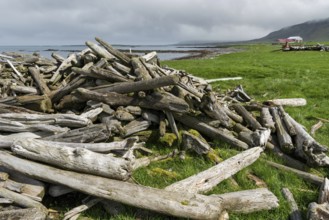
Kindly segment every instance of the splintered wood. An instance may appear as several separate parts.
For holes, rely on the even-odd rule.
[[[96,38],[97,43],[86,41],[87,48],[78,53],[73,53],[65,58],[53,52],[51,60],[42,56],[8,52],[0,55],[0,149],[0,193],[3,198],[2,204],[14,204],[23,208],[21,212],[0,211],[0,216],[22,216],[26,219],[33,219],[36,214],[39,219],[45,219],[49,211],[42,203],[45,193],[57,198],[61,195],[75,191],[79,191],[92,197],[79,208],[65,213],[65,219],[76,219],[81,212],[100,202],[108,209],[110,203],[119,208],[121,203],[169,215],[194,219],[217,219],[228,216],[228,212],[240,212],[245,213],[276,208],[279,204],[276,196],[267,189],[254,189],[217,195],[206,196],[201,194],[212,190],[218,184],[256,161],[265,149],[271,150],[285,160],[304,168],[305,163],[315,166],[329,166],[329,158],[325,155],[326,147],[319,144],[306,132],[302,126],[287,114],[281,105],[291,104],[290,100],[272,100],[254,105],[250,104],[251,99],[243,89],[241,85],[223,95],[211,89],[210,80],[205,80],[182,71],[167,67],[162,68],[155,52],[140,56],[120,52],[102,39]],[[164,160],[178,156],[183,159],[191,150],[214,161],[217,165],[197,174],[172,184],[164,189],[157,189],[134,184],[131,175],[138,168],[147,166],[154,161]],[[209,143],[215,140],[244,151],[222,162],[215,150]],[[153,145],[162,142],[170,146],[176,145],[181,151],[175,150],[166,155],[155,155],[145,143],[153,139]],[[293,105],[305,104],[304,100],[293,100]],[[46,183],[50,185],[48,192],[44,191]]]

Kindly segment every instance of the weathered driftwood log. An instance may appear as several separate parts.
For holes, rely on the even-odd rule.
[[[1,114],[6,113],[30,113],[34,114],[35,113],[39,113],[23,107],[22,107],[10,105],[0,103],[0,112]]]
[[[46,112],[51,113],[54,111],[52,107],[52,103],[48,96],[42,95],[22,95],[24,96],[9,97],[11,98],[3,101],[5,102],[0,101],[1,102],[4,104],[8,104],[16,106],[23,106],[28,109],[31,110],[42,112]]]
[[[313,202],[309,204],[308,208],[307,219],[310,220],[322,220],[329,219],[329,203],[318,204],[314,202]]]
[[[308,103],[307,102],[305,99],[301,98],[293,98],[289,99],[278,99],[268,100],[263,103],[269,105],[274,105],[278,106],[282,105],[283,106],[304,106]]]
[[[13,219],[32,220],[44,220],[47,218],[47,214],[41,211],[36,208],[28,208],[24,209],[18,209],[3,211],[0,212],[0,219],[8,219],[6,220]]]
[[[125,137],[129,137],[129,136],[138,132],[146,130],[151,124],[151,122],[150,121],[138,119],[130,122],[123,127],[122,136]]]
[[[36,133],[38,132],[21,132],[19,133],[15,133],[7,135],[0,135],[0,148],[10,148],[10,147],[15,141],[28,138],[32,139],[33,138],[41,138],[42,136],[43,135]]]
[[[11,61],[7,59],[8,60],[6,60],[9,65],[13,70],[15,72],[12,72],[12,76],[17,79],[23,82],[24,84],[26,81],[26,80],[22,74],[16,69]]]
[[[311,220],[328,219],[329,217],[329,180],[326,178],[325,178],[320,188],[318,203],[314,202],[310,203],[308,209],[307,217]]]
[[[295,150],[295,148],[292,142],[291,136],[288,133],[284,124],[283,123],[276,107],[271,107],[270,110],[272,115],[275,122],[276,129],[280,147],[281,147],[282,151],[286,152],[287,153],[293,153]]]
[[[230,177],[245,167],[248,166],[257,160],[260,155],[263,151],[263,149],[259,147],[255,147],[247,150],[220,163],[204,171],[185,179],[172,184],[166,188],[166,190],[175,191],[184,191],[194,193],[200,193],[209,191],[222,181]]]
[[[265,107],[264,106],[261,110],[260,116],[262,125],[263,127],[270,128],[273,134],[276,131],[275,124],[269,110],[269,108]]]
[[[165,86],[174,85],[179,81],[179,77],[177,76],[163,76],[165,77],[160,77],[152,79],[133,82],[124,82],[120,83],[112,84],[108,86],[102,86],[93,88],[92,90],[100,93],[107,92],[128,93],[149,90]]]
[[[219,197],[223,199],[223,206],[227,211],[237,213],[249,213],[264,210],[268,210],[276,208],[279,206],[277,197],[271,192],[266,188],[257,188],[259,189],[248,190],[233,192],[217,195],[210,195],[212,196]]]
[[[154,211],[169,215],[194,219],[217,219],[222,211],[221,203],[223,202],[221,198],[212,197],[196,194],[192,194],[184,192],[172,192],[138,185],[110,179],[84,174],[74,173],[76,172],[62,170],[30,161],[18,158],[7,153],[0,151],[0,163],[4,166],[18,171],[34,178],[41,179],[45,181],[64,185],[76,190],[98,197],[116,201],[129,205]]]
[[[232,106],[237,113],[243,117],[246,122],[253,130],[260,129],[262,128],[261,124],[245,109],[242,105],[233,104]]]
[[[34,80],[34,81],[39,89],[41,93],[41,94],[49,96],[50,94],[50,90],[47,85],[40,72],[36,67],[29,67],[29,69],[28,69]]]
[[[26,125],[41,124],[47,124],[63,126],[72,127],[83,127],[88,125],[91,124],[91,120],[87,117],[84,117],[83,113],[81,116],[73,114],[63,114],[59,113],[55,114],[33,114],[13,113],[7,113],[3,114],[0,114],[0,119],[10,120],[13,122],[17,122],[22,123]]]
[[[187,149],[192,149],[197,153],[201,155],[203,154],[207,154],[211,149],[210,145],[208,143],[201,135],[196,132],[197,133],[196,135],[191,133],[187,131],[183,131],[182,134],[182,143],[184,148]]]
[[[85,42],[86,46],[87,46],[99,57],[104,58],[108,60],[114,60],[115,58],[114,56],[102,47],[101,47],[94,43],[90,41],[86,41],[88,42]]]
[[[273,167],[286,171],[292,172],[294,173],[305,180],[314,184],[317,185],[321,186],[321,185],[324,180],[324,178],[316,175],[299,170],[282,165],[274,162],[269,161],[265,161],[268,162],[266,163]]]
[[[287,116],[287,114],[282,106],[279,106],[279,110],[281,118],[285,125],[285,127],[287,130],[290,136],[295,136],[297,133],[295,128],[290,121]]]
[[[261,128],[263,129],[258,129],[254,131],[243,131],[239,132],[238,137],[241,140],[245,142],[250,146],[255,147],[257,146],[264,147],[267,145],[268,145],[268,141],[270,137],[271,130],[269,129]]]
[[[27,196],[37,201],[41,201],[43,198],[45,194],[45,189],[46,187],[44,183],[26,176],[13,170],[7,169],[4,167],[0,166],[0,170],[1,172],[9,174],[9,176],[10,180],[15,182],[19,185],[21,186],[20,191],[22,194]],[[4,180],[6,179],[1,179]]]
[[[44,131],[54,133],[59,133],[66,132],[70,129],[66,128],[63,128],[58,126],[43,124],[38,124],[26,125],[19,122],[13,122],[9,120],[5,119],[0,119],[0,131],[11,132],[27,132]]]
[[[230,134],[224,130],[219,128],[215,128],[201,121],[194,117],[190,116],[186,114],[183,115],[174,113],[174,118],[183,124],[186,125],[191,128],[194,129],[207,136],[217,140],[221,140],[231,145],[239,148],[240,149],[248,149],[248,144],[237,139],[231,134]]]
[[[135,106],[139,106],[143,108],[153,109],[160,110],[166,110],[178,112],[186,112],[189,107],[185,101],[178,98],[168,93],[160,93],[156,92],[146,96],[145,98],[133,97],[128,96],[123,94],[115,93],[112,92],[104,94],[96,92],[81,88],[77,89],[79,97],[85,100],[93,100],[103,102],[112,106],[129,106],[127,105]]]
[[[329,179],[327,178],[325,178],[320,188],[319,193],[318,204],[321,204],[326,202],[329,203]]]
[[[148,157],[144,157],[136,159],[133,164],[133,170],[135,170],[141,167],[145,167],[149,165],[151,162],[164,160],[169,158],[173,158],[178,155],[179,151],[176,149],[175,150],[166,155],[154,156]]]
[[[48,141],[42,140],[38,140],[38,142],[43,143],[47,146],[57,146],[59,147],[64,146],[74,148],[82,148],[87,149],[94,152],[103,153],[108,153],[114,151],[126,151],[130,149],[140,145],[142,143],[136,143],[138,140],[138,136],[134,137],[132,137],[125,139],[121,141],[115,141],[108,143],[80,143],[60,142]],[[0,139],[1,141],[1,136]],[[23,139],[18,139],[21,140]]]
[[[299,212],[298,206],[293,196],[293,195],[288,188],[283,188],[282,190],[282,194],[283,194],[285,198],[288,202],[290,206],[290,210],[289,219],[292,220],[302,220],[302,216],[300,210]]]
[[[315,132],[323,126],[323,122],[320,120],[315,124],[311,127],[311,128],[310,134],[313,136],[315,136]]]
[[[49,81],[50,83],[55,84],[60,80],[61,76],[61,72],[68,68],[72,66],[72,64],[71,62],[76,59],[76,54],[72,53],[74,54],[72,54],[62,62],[55,72],[52,76],[50,80]]]
[[[118,59],[127,65],[130,65],[131,59],[126,55],[118,50],[114,48],[109,44],[103,40],[97,37],[95,38],[97,42],[101,44],[107,51],[113,55]]]
[[[48,213],[47,208],[40,203],[28,197],[18,193],[10,191],[10,190],[0,187],[0,196],[11,200],[15,203],[23,207],[32,208],[36,208],[40,211],[46,214]]]
[[[28,94],[32,95],[33,94],[37,94],[38,92],[36,88],[35,87],[25,86],[18,85],[14,84],[13,84],[9,86],[11,87],[10,88],[11,90],[19,93]]]
[[[78,88],[86,82],[86,78],[81,76],[82,77],[77,77],[71,81],[63,87],[55,91],[51,94],[51,98],[53,103],[57,102],[63,98],[64,96],[69,94],[74,90]]]
[[[145,67],[141,61],[139,57],[135,57],[131,59],[131,64],[133,68],[135,74],[139,80],[145,80],[152,79],[148,71]]]
[[[296,144],[296,149],[295,153],[297,156],[306,160],[308,164],[312,165],[321,166],[328,166],[329,164],[329,157],[324,153],[328,151],[327,146],[323,146],[316,141],[306,132],[302,126],[291,117],[287,115],[288,118],[294,127],[295,127],[297,134],[294,138],[295,146]]]
[[[220,121],[223,126],[227,128],[232,127],[233,123],[229,116],[227,115],[226,111],[223,106],[222,107],[218,101],[217,101],[215,96],[214,93],[210,92],[204,94],[201,100],[200,108],[205,114],[214,119],[216,119]]]
[[[11,147],[12,151],[21,156],[34,160],[39,161],[56,166],[80,172],[92,174],[122,180],[126,180],[130,177],[131,173],[131,162],[127,160],[120,158],[116,158],[112,156],[103,154],[95,153],[86,149],[80,148],[75,148],[63,146],[54,146],[49,142],[40,141],[35,139],[28,139],[15,142]]]

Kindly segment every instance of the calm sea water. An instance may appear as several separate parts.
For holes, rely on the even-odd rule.
[[[131,51],[138,54],[142,55],[144,53],[137,52],[142,50],[153,51],[157,51],[160,60],[168,60],[177,58],[189,55],[191,50],[200,50],[203,48],[193,47],[184,47],[172,45],[114,45],[115,48],[120,49]],[[87,48],[85,45],[73,45],[55,46],[0,46],[0,53],[7,52],[20,52],[30,54],[34,52],[37,52],[44,57],[51,58],[51,54],[54,52],[66,57],[71,53],[79,52]]]

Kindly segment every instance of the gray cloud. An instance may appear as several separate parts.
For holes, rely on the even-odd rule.
[[[141,0],[97,0],[93,1],[81,0],[23,0],[0,0],[1,11],[0,28],[0,45],[17,45],[68,44],[82,44],[87,40],[92,40],[95,36],[99,36],[112,43],[141,44],[175,43],[180,41],[201,40],[221,41],[236,40],[247,40],[262,37],[270,32],[281,28],[310,20],[328,18],[329,1],[325,0],[237,0]]]

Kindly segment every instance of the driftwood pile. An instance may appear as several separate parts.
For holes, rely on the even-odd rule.
[[[289,44],[287,45],[282,47],[282,50],[285,51],[327,51],[328,53],[329,49],[329,46],[323,45],[324,44],[308,45],[289,45]]]
[[[0,154],[0,204],[15,204],[26,209],[1,209],[0,218],[17,217],[24,219],[43,219],[51,212],[41,203],[45,193],[55,197],[74,191],[79,191],[89,195],[83,205],[65,214],[65,219],[76,219],[79,213],[98,203],[102,203],[105,209],[113,214],[117,213],[121,203],[169,215],[194,219],[226,219],[229,212],[251,212],[275,208],[279,205],[277,198],[266,188],[206,196],[201,194],[211,190],[219,183],[257,160],[264,149],[271,150],[281,157],[288,165],[298,169],[305,167],[304,162],[313,166],[329,166],[329,159],[325,153],[327,148],[319,144],[305,131],[303,127],[286,113],[282,106],[292,100],[271,100],[265,103],[250,104],[250,98],[240,86],[226,94],[219,94],[212,90],[211,85],[205,80],[168,67],[161,67],[154,51],[141,57],[121,52],[97,37],[98,44],[86,41],[87,49],[64,58],[57,54],[52,54],[53,59],[44,58],[34,54],[5,53],[0,55],[0,145],[1,149]],[[219,140],[243,151],[239,154],[221,162],[207,170],[168,186],[164,189],[157,189],[134,184],[131,175],[133,171],[154,161],[164,159],[178,155],[183,159],[186,151],[194,150],[197,154],[204,154],[216,159],[216,155],[207,141]],[[145,142],[154,134],[160,137],[168,136],[175,137],[181,148],[166,155],[152,155],[152,151],[145,147]],[[296,99],[294,104],[303,104],[304,100]],[[151,156],[137,156],[142,154]]]

